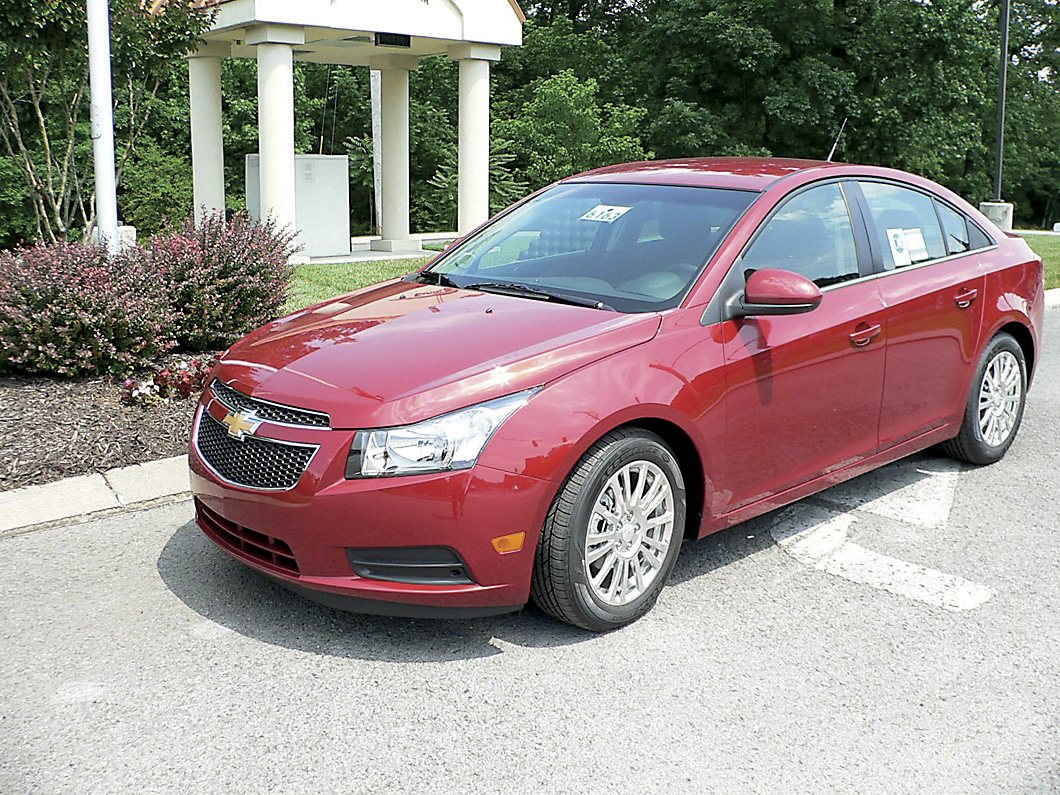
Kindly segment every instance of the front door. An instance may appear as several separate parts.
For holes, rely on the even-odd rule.
[[[771,215],[736,265],[744,279],[757,268],[782,268],[802,274],[822,287],[823,301],[814,311],[798,315],[747,317],[724,321],[726,396],[726,466],[723,482],[714,485],[724,490],[731,511],[872,455],[877,449],[887,332],[884,306],[874,279],[860,279],[868,267],[863,255],[860,265],[851,217],[840,184],[831,183],[807,189],[788,199]]]

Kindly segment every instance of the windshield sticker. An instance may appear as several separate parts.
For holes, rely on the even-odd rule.
[[[630,207],[602,205],[602,204],[595,207],[580,217],[580,220],[595,221],[607,223],[612,223],[617,220],[632,208]]]
[[[894,263],[896,267],[909,266],[912,262],[907,247],[905,236],[905,230],[901,228],[889,228],[886,231]]]

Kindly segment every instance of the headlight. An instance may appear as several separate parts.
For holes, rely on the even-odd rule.
[[[347,478],[377,477],[429,473],[465,469],[473,466],[487,442],[503,421],[526,402],[538,389],[531,389],[463,409],[412,425],[386,429],[357,431],[352,443],[345,472]]]

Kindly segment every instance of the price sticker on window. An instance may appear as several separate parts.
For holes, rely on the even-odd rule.
[[[905,230],[901,228],[888,228],[886,231],[894,265],[898,267],[908,266],[912,263],[905,238]]]
[[[617,220],[630,210],[632,207],[602,205],[598,205],[580,217],[580,220],[594,221],[608,223],[612,223]]]

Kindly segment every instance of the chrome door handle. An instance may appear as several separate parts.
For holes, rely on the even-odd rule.
[[[978,295],[978,290],[973,288],[966,288],[958,293],[955,297],[955,302],[960,309],[968,308]]]
[[[877,336],[881,333],[882,329],[881,325],[878,324],[870,326],[860,327],[854,332],[849,335],[851,342],[857,347],[863,347],[867,345]]]

